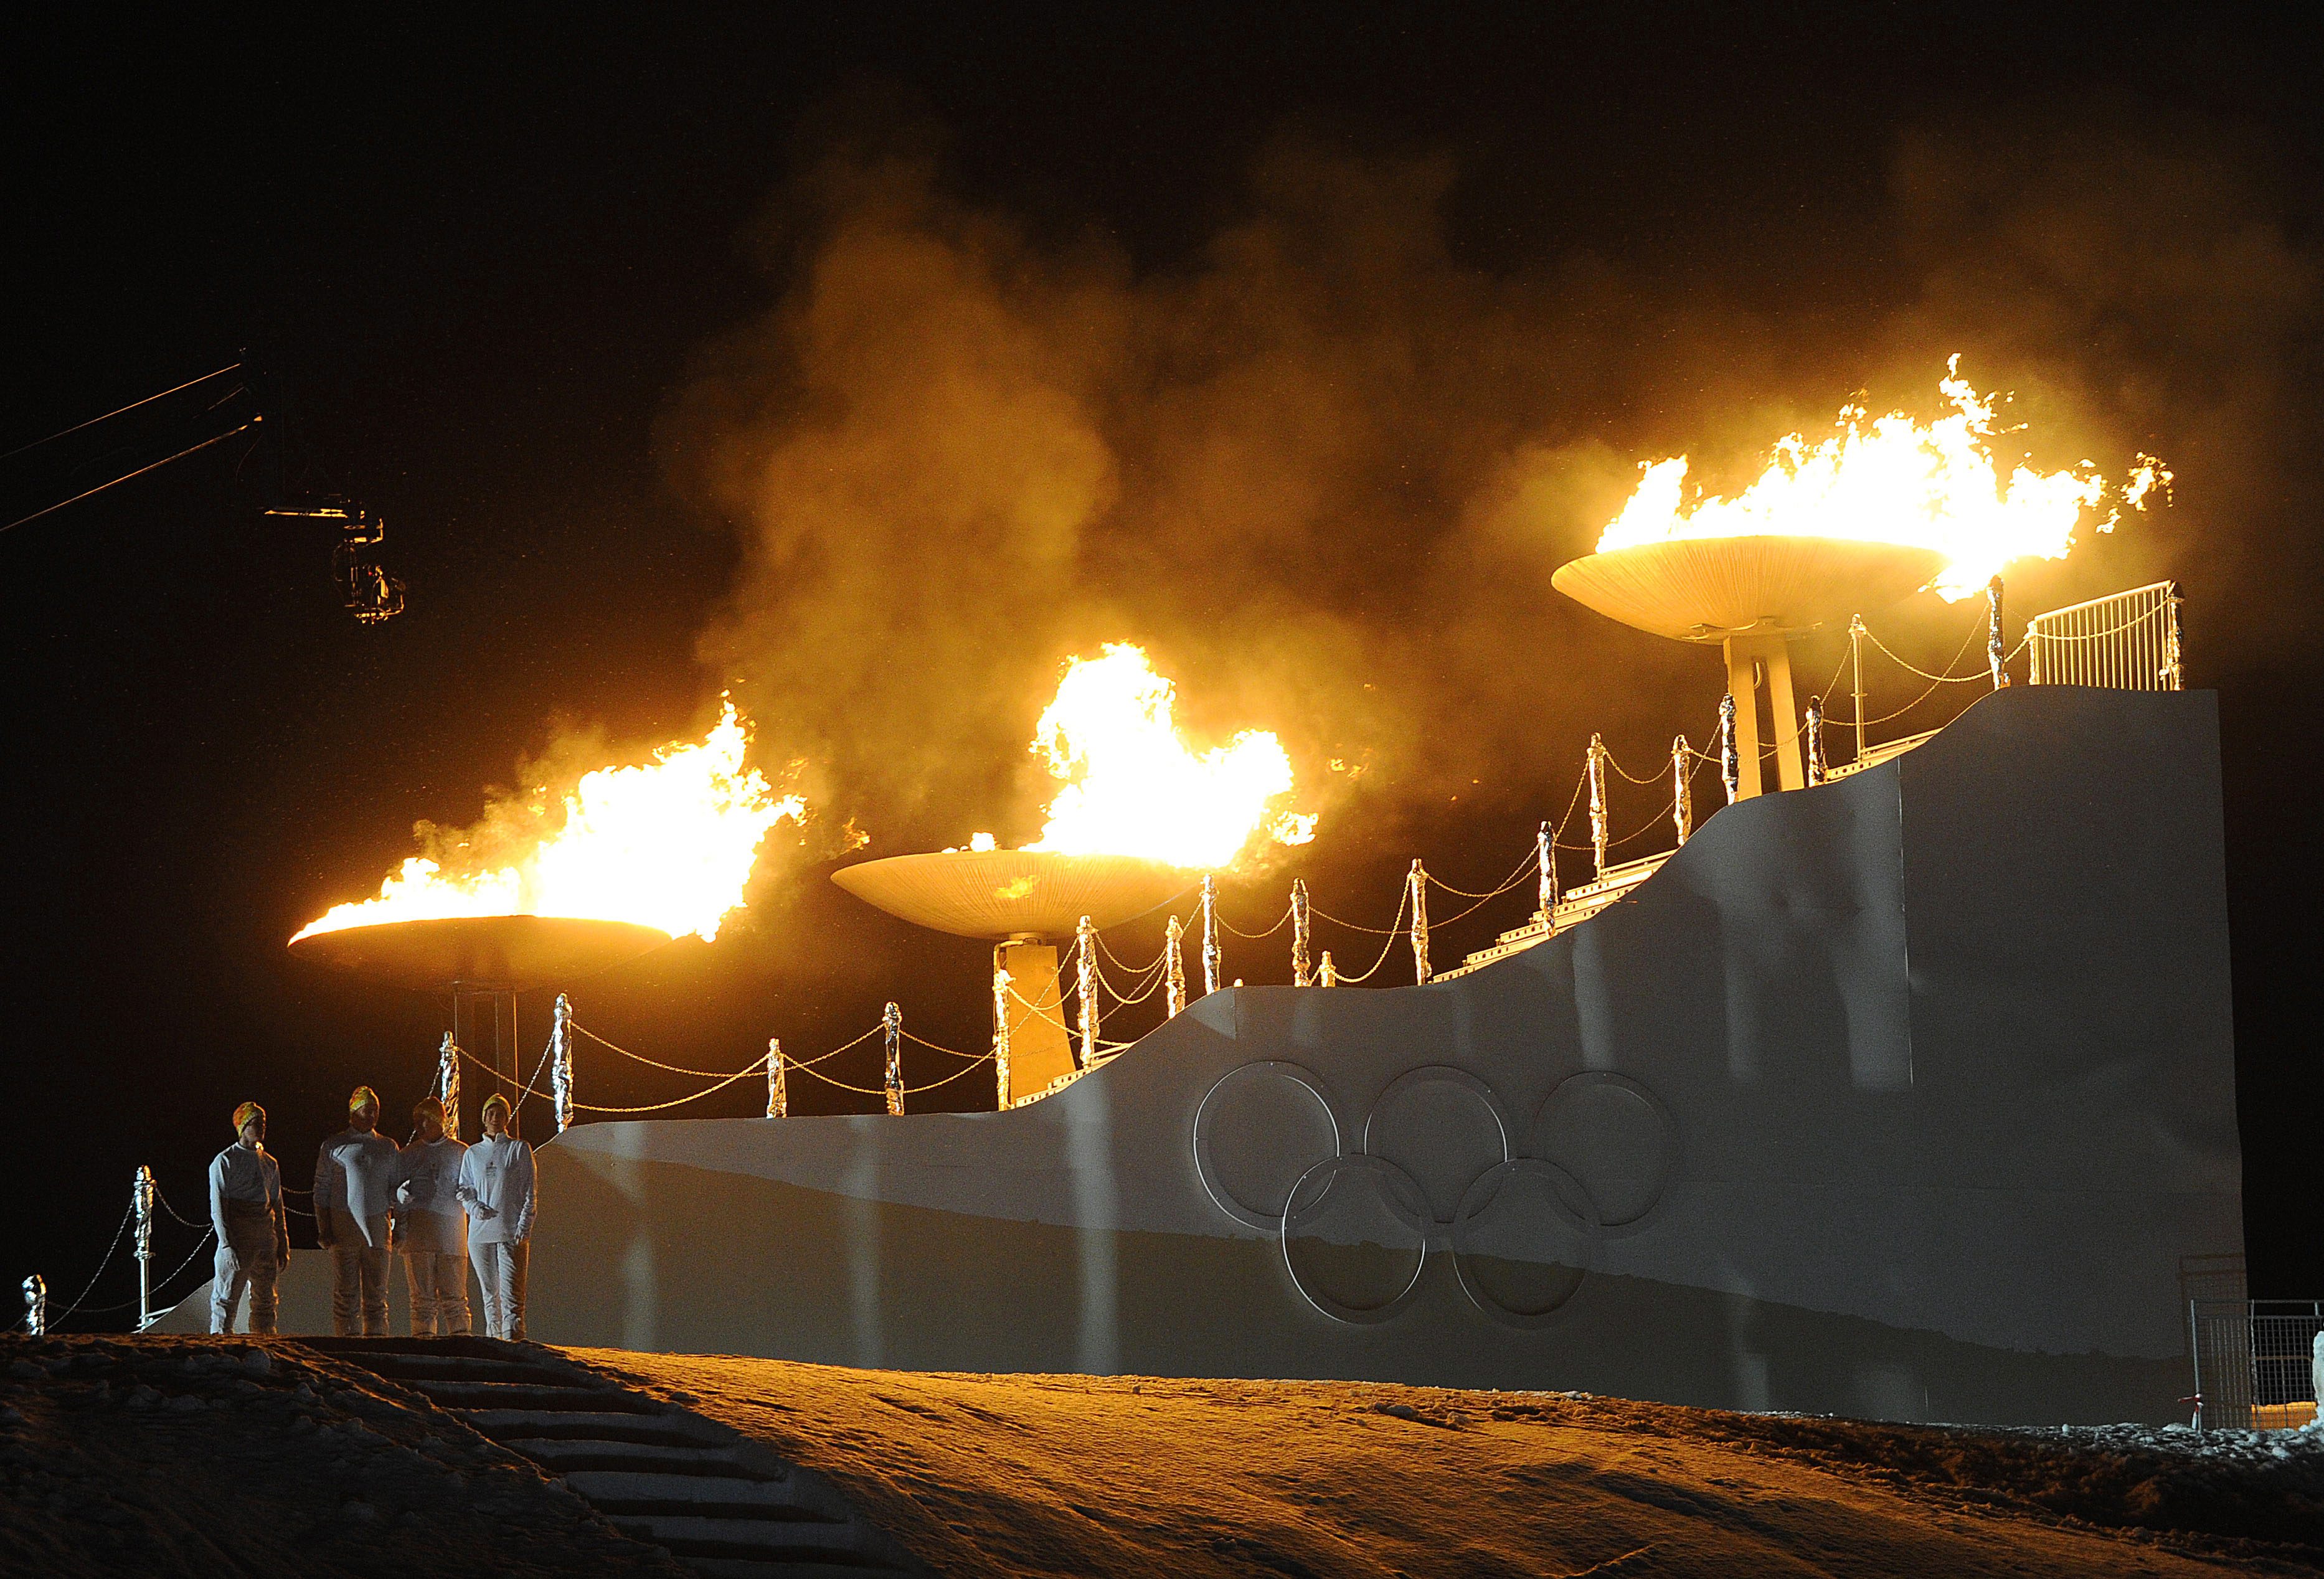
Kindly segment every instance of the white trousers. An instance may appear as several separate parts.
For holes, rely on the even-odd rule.
[[[388,1336],[387,1320],[388,1221],[383,1215],[366,1222],[335,1207],[329,1211],[334,1242],[330,1249],[333,1270],[333,1324],[336,1335]]]
[[[529,1244],[525,1242],[471,1242],[468,1253],[477,1274],[484,1309],[486,1335],[494,1338],[521,1341],[526,1338],[525,1308]]]
[[[254,1335],[272,1335],[277,1330],[277,1266],[271,1224],[260,1225],[265,1235],[264,1242],[247,1242],[239,1250],[230,1242],[221,1243],[215,1254],[210,1331],[214,1335],[232,1332],[237,1304],[245,1287],[250,1295],[250,1332]]]
[[[407,1251],[403,1255],[410,1301],[410,1335],[467,1335],[472,1330],[467,1292],[468,1259],[458,1251],[442,1252]]]

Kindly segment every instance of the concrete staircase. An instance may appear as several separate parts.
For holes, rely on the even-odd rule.
[[[1432,980],[1450,980],[1519,952],[1578,924],[1621,900],[1654,873],[1673,852],[1664,851],[1608,869],[1602,876],[1565,892],[1546,922],[1538,912],[1523,926],[1500,933],[1495,944],[1468,955],[1461,965],[1435,973]]]
[[[862,1519],[833,1484],[715,1421],[627,1388],[548,1350],[479,1338],[307,1338],[305,1344],[425,1398],[467,1426],[558,1477],[624,1533],[715,1579],[864,1579],[928,1572],[891,1539]]]

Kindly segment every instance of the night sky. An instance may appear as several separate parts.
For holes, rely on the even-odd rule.
[[[567,21],[374,28],[10,31],[5,94],[9,353],[0,449],[246,356],[268,426],[0,535],[0,664],[5,671],[0,1090],[20,1140],[0,1279],[42,1271],[60,1308],[94,1271],[142,1161],[190,1219],[236,1102],[258,1098],[294,1186],[358,1080],[381,1090],[392,1129],[430,1076],[447,1004],[317,973],[281,945],[327,904],[370,895],[425,820],[468,824],[528,759],[623,761],[704,726],[730,687],[818,817],[761,859],[742,916],[573,991],[586,1024],[671,1064],[738,1069],[777,1035],[798,1055],[852,1039],[893,998],[930,1041],[980,1051],[990,1030],[986,949],[890,921],[827,882],[851,818],[878,855],[1034,833],[1044,790],[1023,750],[1062,660],[1111,638],[1147,642],[1203,728],[1280,730],[1324,817],[1310,850],[1226,889],[1229,918],[1257,931],[1303,874],[1326,910],[1385,927],[1413,855],[1460,888],[1489,888],[1565,805],[1592,730],[1643,772],[1680,729],[1707,743],[1720,683],[1709,656],[1614,626],[1550,593],[1549,570],[1590,547],[1643,461],[1687,451],[1712,472],[1858,393],[1926,414],[1947,354],[1983,389],[2010,389],[2043,465],[2159,453],[2178,471],[2176,504],[2010,579],[2016,615],[2171,576],[2187,589],[2190,684],[2220,691],[2247,1231],[2255,1294],[2324,1294],[2324,1212],[2310,1180],[2321,1098],[2312,790],[2318,780],[2319,154],[2310,40],[2222,6],[2177,15],[1886,7],[1391,8],[1330,7],[788,12],[607,32]],[[197,397],[0,462],[5,520],[208,438],[220,419]],[[285,483],[342,490],[383,515],[410,612],[364,628],[337,607],[323,530],[257,513]],[[1983,606],[1919,598],[1874,621],[1916,663],[1943,664]],[[578,1072],[586,1101],[645,1104],[699,1085],[591,1053]],[[1522,890],[1438,937],[1440,964],[1524,919]],[[1282,938],[1230,945],[1229,975],[1285,980]],[[797,1111],[877,1105],[795,1080]],[[1346,969],[1370,961],[1377,940],[1318,929]],[[750,1081],[682,1113],[758,1112]],[[124,1251],[88,1305],[134,1294]],[[1812,689],[1840,648],[1817,638],[1799,665]],[[1618,831],[1649,820],[1649,791],[1623,791]],[[1124,931],[1123,957],[1151,955],[1159,923]],[[157,1276],[197,1237],[164,1224]],[[931,1105],[991,1101],[972,1076]],[[878,1085],[872,1045],[841,1075]],[[915,1085],[956,1066],[915,1052]]]

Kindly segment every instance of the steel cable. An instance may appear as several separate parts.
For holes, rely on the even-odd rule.
[[[112,1242],[96,1271],[75,1300],[64,1310],[50,1320],[50,1325],[60,1325],[78,1311],[109,1265],[134,1214],[134,1204],[125,1209]]]
[[[0,459],[8,459],[42,447],[58,439],[165,398],[170,395],[241,369],[244,365],[238,361],[226,366],[63,429],[0,454]]]
[[[1360,974],[1352,975],[1342,974],[1337,979],[1342,984],[1358,984],[1369,979],[1381,968],[1398,940],[1406,936],[1399,927],[1409,901],[1409,884],[1400,900],[1397,915],[1398,927],[1392,928],[1388,934],[1380,953],[1371,967]]]
[[[1886,645],[1868,626],[1864,633],[1875,647],[1900,667],[1919,677],[1935,683],[1966,683],[1987,676],[1989,669],[1975,671],[1964,675],[1935,674],[1920,669],[1903,659]],[[1972,627],[1946,667],[1949,670],[1968,650],[1986,625],[1981,623]]]
[[[1277,921],[1265,931],[1259,933],[1245,932],[1235,927],[1222,915],[1217,917],[1218,925],[1223,929],[1236,937],[1249,940],[1262,940],[1281,930],[1292,919],[1292,913],[1286,900],[1286,908]]]
[[[206,1222],[186,1219],[171,1205],[156,1181],[152,1187],[153,1198],[171,1218],[186,1227],[208,1230],[212,1226]],[[134,1214],[134,1201],[132,1210]]]
[[[1522,881],[1523,874],[1536,863],[1536,853],[1529,851],[1508,878],[1497,888],[1480,893],[1460,890],[1431,874],[1425,874],[1431,884],[1458,897],[1477,900],[1497,897]]]

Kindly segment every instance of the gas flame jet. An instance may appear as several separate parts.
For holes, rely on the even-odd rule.
[[[2092,462],[2046,474],[2018,465],[2006,477],[1992,448],[1997,396],[1982,395],[1957,373],[1960,356],[1954,354],[1939,388],[1954,408],[1951,414],[1924,424],[1897,411],[1872,419],[1861,404],[1842,408],[1831,434],[1812,444],[1797,432],[1778,440],[1763,474],[1733,498],[1705,497],[1688,506],[1683,498],[1689,461],[1683,456],[1645,465],[1639,487],[1600,540],[1599,552],[1659,541],[1757,536],[1830,538],[1930,548],[1947,558],[1933,587],[1949,601],[1978,593],[2011,559],[2064,558],[2084,515],[2107,499],[2110,486]],[[2114,494],[2139,511],[2158,486],[2167,494],[2172,475],[2158,459],[2141,454]],[[2120,516],[2116,509],[2098,528],[2109,531]]]
[[[807,803],[798,795],[777,796],[761,771],[745,764],[750,726],[727,698],[719,719],[701,740],[664,745],[646,765],[603,768],[586,774],[562,799],[563,823],[549,831],[553,795],[537,788],[526,810],[541,820],[545,830],[531,847],[512,860],[458,870],[427,856],[411,857],[384,881],[377,898],[335,906],[292,938],[391,922],[512,915],[532,915],[632,922],[676,935],[715,939],[725,917],[739,907],[761,841],[778,822],[803,820]]]
[[[1025,849],[1075,854],[1133,854],[1182,868],[1219,870],[1231,866],[1256,838],[1292,846],[1313,839],[1317,816],[1272,808],[1295,788],[1291,762],[1277,734],[1246,728],[1224,744],[1200,753],[1185,743],[1175,719],[1175,687],[1134,643],[1109,643],[1096,659],[1074,658],[1039,722],[1030,750],[1044,756],[1061,788],[1048,807],[1043,833]],[[991,836],[979,834],[971,847],[992,848]]]

